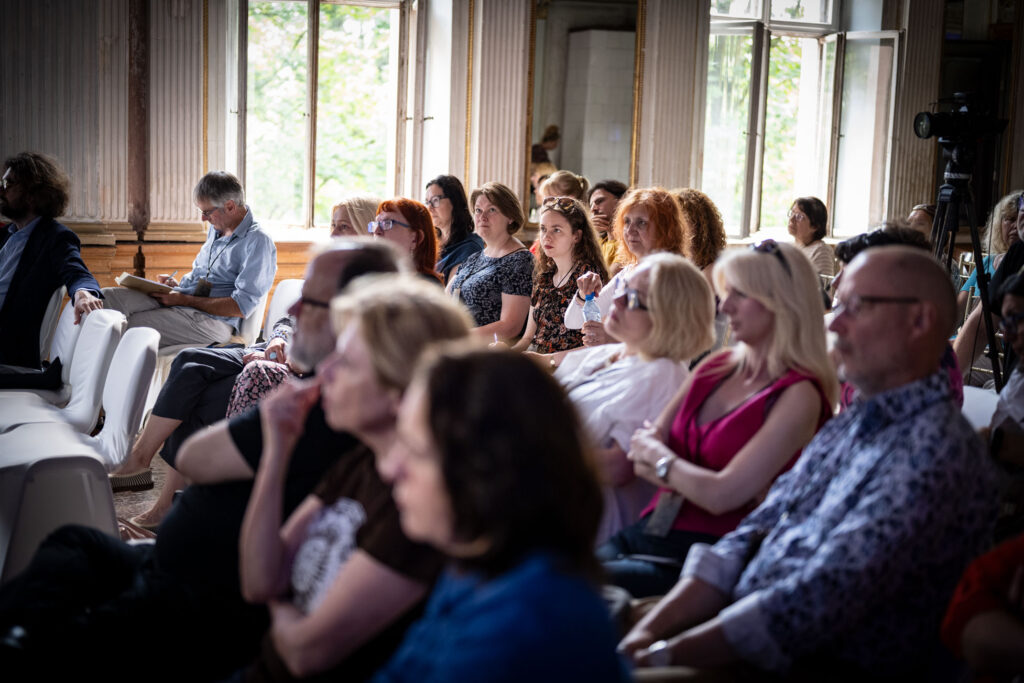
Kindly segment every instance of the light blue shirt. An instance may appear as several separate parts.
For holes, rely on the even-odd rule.
[[[210,298],[229,297],[235,301],[244,316],[248,316],[256,307],[260,299],[270,291],[276,272],[276,247],[273,241],[253,219],[251,210],[247,209],[245,217],[230,236],[224,237],[211,226],[206,241],[192,264],[192,271],[183,277],[176,290],[186,294],[194,294],[200,278],[206,278],[211,284]],[[232,317],[212,316],[230,325],[237,331],[241,319]]]
[[[39,221],[39,216],[20,230],[13,223],[8,226],[8,232],[12,235],[0,250],[0,309],[2,309],[13,278],[19,264],[22,254],[32,232]]]

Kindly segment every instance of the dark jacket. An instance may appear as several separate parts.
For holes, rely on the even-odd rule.
[[[41,217],[25,246],[0,312],[0,363],[35,368],[40,367],[39,346],[40,327],[49,300],[55,290],[63,284],[72,298],[79,288],[100,292],[100,286],[84,264],[80,252],[80,239],[68,228],[48,217]],[[11,236],[5,226],[0,231],[0,250]]]

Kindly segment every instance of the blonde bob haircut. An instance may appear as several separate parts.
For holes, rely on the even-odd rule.
[[[418,360],[425,349],[435,342],[466,339],[474,324],[467,311],[445,294],[441,288],[426,282],[422,277],[409,274],[360,276],[331,302],[331,319],[335,333],[339,334],[348,324],[358,324],[362,339],[369,353],[374,373],[381,386],[404,392],[412,378]]]
[[[989,252],[995,254],[1007,251],[1009,245],[1005,244],[1001,223],[1005,219],[1015,220],[1017,213],[1017,202],[1024,192],[1020,190],[1015,190],[1001,199],[992,210],[985,227],[985,235],[981,241],[990,241]]]
[[[824,307],[819,280],[809,260],[795,246],[781,242],[776,253],[757,251],[751,248],[728,250],[714,265],[712,278],[719,296],[724,299],[727,288],[737,291],[761,304],[774,315],[774,329],[766,359],[768,374],[776,378],[793,368],[817,378],[829,402],[834,405],[838,398],[839,385],[834,368],[827,355],[824,322]],[[724,364],[722,372],[729,372],[733,367],[746,368],[751,361],[749,346],[741,342],[729,351],[735,364]]]
[[[345,198],[331,209],[331,216],[337,208],[343,208],[356,229],[358,235],[364,236],[368,234],[368,223],[375,219],[377,207],[384,199],[363,195],[358,195]]]
[[[642,345],[641,355],[646,358],[668,358],[675,361],[689,361],[710,348],[715,340],[714,329],[715,307],[714,296],[706,278],[691,262],[679,255],[667,253],[655,253],[643,259],[638,267],[648,267],[650,271],[646,302],[652,321],[652,330]]]

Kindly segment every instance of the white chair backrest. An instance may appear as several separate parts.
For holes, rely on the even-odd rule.
[[[63,411],[64,419],[82,433],[89,434],[95,426],[100,408],[103,385],[112,356],[126,326],[125,316],[117,311],[104,309],[91,312],[85,319],[72,357],[70,378],[71,396]]]
[[[66,286],[61,285],[52,294],[44,314],[40,327],[40,360],[48,359],[51,345],[56,329],[61,309],[60,305],[66,292]]]
[[[50,347],[50,362],[60,356],[63,365],[62,374],[62,383],[69,383],[71,364],[76,343],[83,326],[74,324],[74,303],[69,301],[65,306],[59,319]]]
[[[118,529],[112,495],[105,468],[95,455],[74,454],[67,456],[48,456],[31,463],[4,469],[0,474],[1,487],[8,493],[0,507],[0,582],[5,582],[19,573],[28,565],[42,541],[59,527],[72,523],[88,526],[117,537]],[[80,445],[69,452],[82,453]]]
[[[278,320],[286,316],[289,308],[300,298],[304,279],[285,279],[278,283],[271,298],[262,334],[263,340],[268,340],[274,325]]]
[[[267,304],[268,299],[268,295],[264,295],[250,315],[244,318],[239,327],[238,336],[241,337],[245,346],[250,346],[255,343],[260,330]]]
[[[998,394],[994,391],[971,386],[965,386],[962,413],[976,430],[989,426],[998,402]]]
[[[105,423],[97,437],[95,445],[109,468],[119,465],[126,457],[141,426],[146,395],[155,369],[160,334],[152,328],[141,327],[127,330],[122,337],[112,358],[104,387],[102,404],[105,411]]]

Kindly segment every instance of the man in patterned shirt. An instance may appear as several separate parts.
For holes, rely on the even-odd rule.
[[[940,681],[956,670],[941,652],[938,636],[942,612],[966,564],[984,549],[995,514],[996,487],[982,444],[952,400],[949,381],[938,365],[955,319],[955,296],[949,277],[929,254],[899,246],[869,249],[850,263],[839,289],[833,323],[840,371],[860,391],[860,401],[821,428],[793,470],[779,478],[762,504],[714,546],[696,545],[688,555],[679,584],[625,637],[620,647],[641,666],[737,667],[746,674],[752,668],[792,677],[840,679],[887,676]]]

